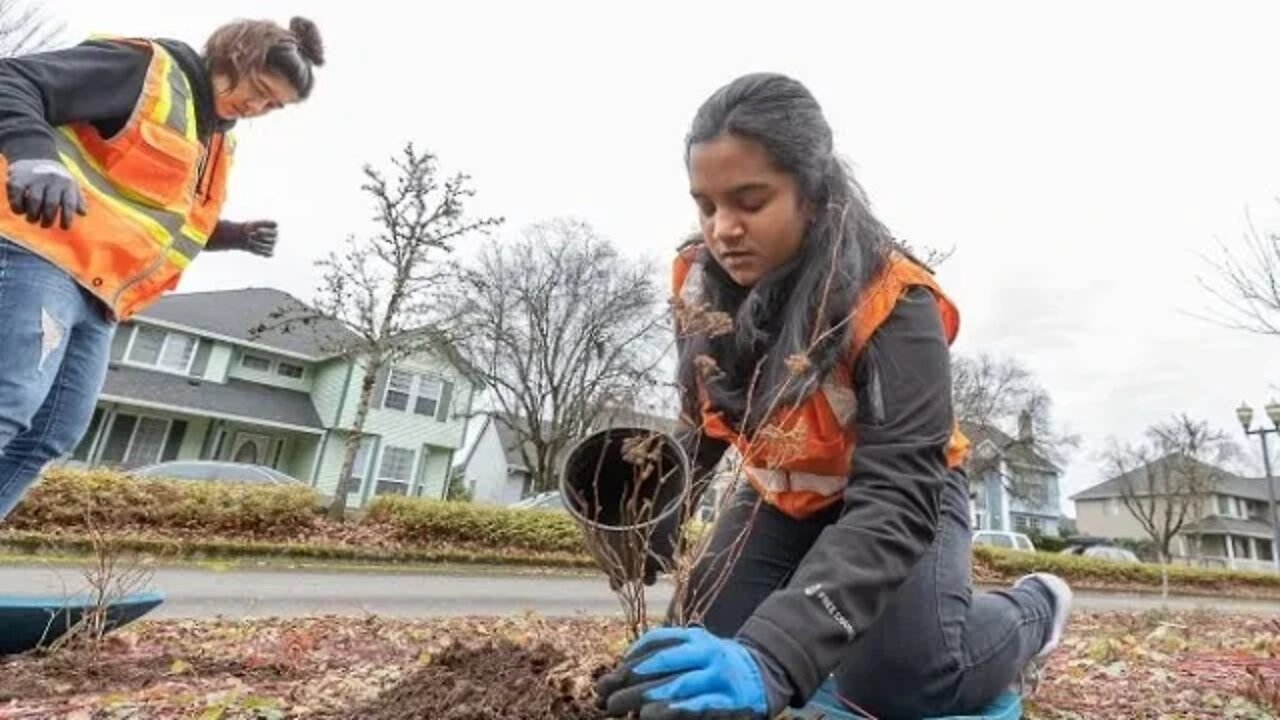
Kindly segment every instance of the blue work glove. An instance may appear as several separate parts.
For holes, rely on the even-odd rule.
[[[277,222],[270,220],[261,220],[242,223],[223,221],[218,223],[206,246],[208,251],[240,250],[264,257],[269,257],[273,255],[278,236]]]
[[[15,214],[24,214],[30,223],[39,222],[42,227],[49,228],[59,216],[62,229],[70,229],[75,215],[86,215],[85,200],[75,179],[60,161],[44,159],[30,159],[12,162],[8,168],[7,193],[11,211]]]
[[[620,717],[637,711],[641,720],[718,720],[741,719],[764,720],[774,717],[785,707],[792,693],[785,671],[760,652],[738,641],[718,637],[701,628],[659,628],[650,631],[640,638],[625,655],[619,667],[599,680],[596,687],[600,702],[610,716]]]

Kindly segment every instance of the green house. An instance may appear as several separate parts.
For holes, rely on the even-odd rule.
[[[67,464],[129,469],[172,460],[221,460],[268,466],[305,482],[330,498],[337,486],[346,441],[351,435],[364,373],[360,363],[332,351],[351,342],[350,331],[336,323],[320,323],[302,328],[263,330],[276,317],[306,308],[300,301],[276,289],[249,289],[170,295],[117,330],[113,343],[110,368],[89,430]],[[463,443],[474,383],[446,357],[422,354],[380,372],[353,473],[349,505],[360,506],[379,493],[442,498],[455,452]]]

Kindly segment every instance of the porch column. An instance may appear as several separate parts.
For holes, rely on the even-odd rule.
[[[1229,534],[1224,534],[1224,541],[1226,548],[1228,563],[1228,569],[1235,569],[1235,560],[1233,544],[1233,537]]]
[[[96,434],[91,440],[91,444],[85,460],[86,465],[91,467],[96,466],[107,435],[107,431],[118,410],[118,406],[111,405],[104,408],[96,430]]]

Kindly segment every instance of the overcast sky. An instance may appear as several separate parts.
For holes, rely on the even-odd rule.
[[[358,190],[362,162],[381,162],[408,139],[440,155],[444,167],[474,175],[478,211],[505,215],[512,231],[536,219],[565,214],[583,217],[628,251],[665,262],[695,218],[681,161],[683,133],[701,99],[737,74],[759,70],[786,71],[808,84],[825,106],[839,145],[889,228],[916,243],[957,249],[939,275],[963,312],[959,352],[987,351],[1019,357],[1053,394],[1059,418],[1086,441],[1066,473],[1069,493],[1101,480],[1093,456],[1109,435],[1132,440],[1151,422],[1183,410],[1236,433],[1233,410],[1243,399],[1260,407],[1272,394],[1279,340],[1229,332],[1188,316],[1207,302],[1195,279],[1217,238],[1233,241],[1244,232],[1248,210],[1263,228],[1280,228],[1280,4],[1200,2],[1196,11],[1161,2],[847,3],[720,2],[619,4],[595,2],[302,2],[235,0],[183,5],[161,0],[40,0],[49,12],[66,19],[71,40],[93,32],[176,37],[198,45],[217,24],[240,16],[287,19],[299,12],[317,20],[329,50],[313,98],[305,105],[241,126],[228,218],[275,217],[283,227],[280,252],[269,262],[206,256],[188,274],[183,290],[272,285],[308,298],[317,278],[310,263],[367,222],[368,205]]]

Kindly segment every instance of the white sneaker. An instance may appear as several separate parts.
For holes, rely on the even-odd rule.
[[[1058,576],[1047,573],[1036,573],[1022,577],[1015,583],[1015,587],[1020,586],[1027,582],[1037,581],[1050,591],[1053,601],[1053,607],[1052,630],[1049,639],[1036,655],[1035,660],[1044,660],[1059,646],[1067,624],[1070,612],[1073,594],[1066,582]]]
[[[1049,590],[1052,597],[1053,607],[1052,629],[1049,639],[1021,671],[1018,678],[1010,690],[1024,699],[1031,697],[1039,686],[1047,659],[1060,644],[1068,621],[1072,599],[1072,592],[1066,582],[1056,575],[1045,573],[1035,573],[1021,578],[1015,583],[1015,587],[1030,581],[1036,581]]]

